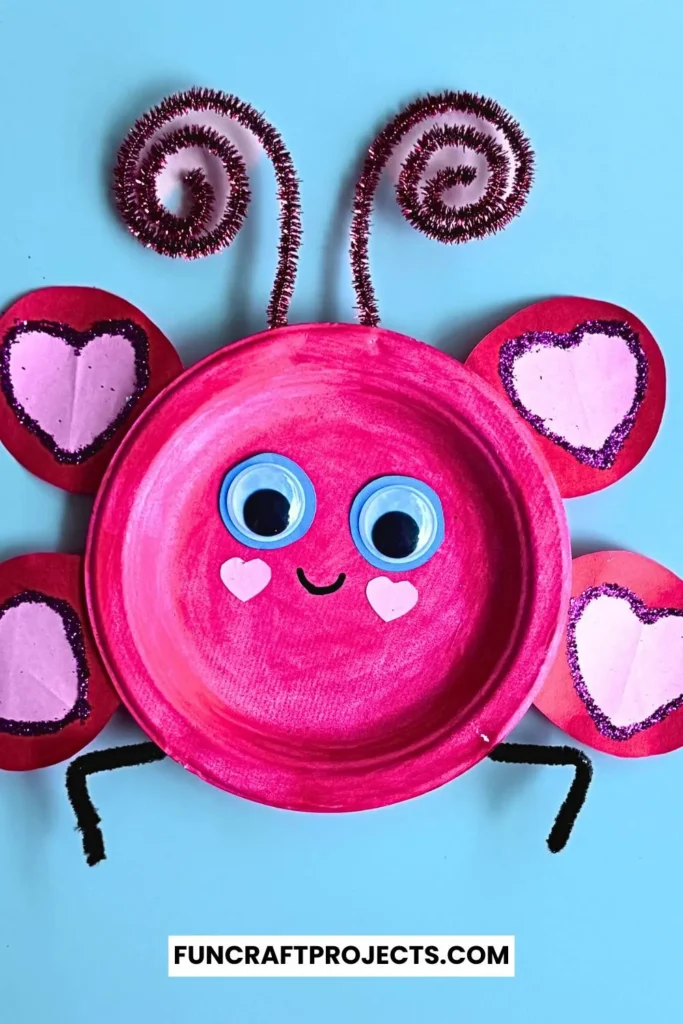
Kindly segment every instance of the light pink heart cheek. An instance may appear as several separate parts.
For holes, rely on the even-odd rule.
[[[395,582],[386,577],[378,577],[369,582],[366,589],[366,596],[373,610],[386,622],[390,622],[403,616],[414,608],[418,599],[418,590],[408,581]]]
[[[64,623],[59,613],[45,604],[27,602],[5,611],[0,620],[0,717],[11,721],[30,722],[58,721],[66,716],[76,703],[78,696],[78,666],[65,632]]]
[[[261,559],[254,559],[247,561],[235,556],[223,563],[220,569],[220,576],[222,581],[232,595],[242,602],[247,602],[263,591],[270,581],[272,575],[270,567]]]
[[[115,334],[97,335],[81,349],[77,349],[61,338],[39,331],[27,331],[12,344],[9,362],[9,373],[15,400],[55,443],[62,451],[75,452],[89,445],[116,420],[135,391],[137,380],[134,349],[129,339]]]
[[[680,616],[664,617],[653,623],[642,623],[625,599],[602,594],[588,604],[576,626],[576,646],[581,674],[589,693],[615,726],[622,727],[643,721],[663,705],[679,697],[683,691],[683,624]]]
[[[637,381],[637,362],[622,337],[598,334],[585,335],[579,346],[568,349],[540,346],[518,357],[514,365],[514,382],[518,397],[527,410],[543,420],[547,429],[560,436],[575,447],[584,446],[594,450],[600,450],[613,431],[627,416],[635,400]]]

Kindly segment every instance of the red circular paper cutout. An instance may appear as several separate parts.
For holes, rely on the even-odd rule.
[[[513,315],[479,343],[465,364],[488,381],[503,398],[514,404],[546,456],[564,498],[587,494],[607,487],[628,473],[642,460],[657,435],[664,410],[666,385],[664,360],[655,339],[640,320],[618,305],[588,299],[569,297],[538,302]],[[591,425],[582,401],[577,402],[577,419],[567,398],[571,392],[572,374],[585,378],[592,370],[595,379],[584,384],[592,393]],[[522,355],[537,359],[540,346],[543,350],[534,381],[527,375],[527,394],[522,395],[513,380],[512,368]],[[580,347],[586,340],[592,345],[594,334],[612,334],[607,343],[624,349],[620,356],[603,351],[599,360]],[[580,440],[581,432],[600,436],[588,446]],[[580,431],[578,417],[586,419]],[[565,389],[562,376],[564,369],[567,374]],[[557,364],[557,355],[566,365]]]
[[[94,287],[46,287],[23,296],[0,317],[0,440],[21,464],[40,478],[66,490],[79,493],[94,493],[124,433],[153,398],[183,369],[179,356],[164,334],[135,306],[112,294]],[[76,371],[76,356],[83,356],[86,347],[108,334],[129,351],[125,354],[135,386],[128,388],[124,373],[108,351],[89,349],[90,390],[88,394],[79,377],[78,418],[69,406],[69,374]],[[65,444],[56,434],[74,431],[79,425],[84,439],[79,453],[59,447]],[[33,344],[27,354],[31,364],[20,358],[10,346]],[[44,349],[36,349],[36,340]]]
[[[17,735],[0,728],[0,769],[21,771],[41,768],[66,760],[82,749],[104,728],[119,704],[119,699],[106,674],[90,632],[83,591],[83,561],[80,556],[63,554],[32,554],[15,558],[0,564],[0,606],[18,595],[28,591],[67,604],[79,622],[88,676],[84,687],[88,710],[87,716],[70,721],[55,732],[41,735]]]
[[[534,705],[554,723],[573,738],[593,748],[619,757],[639,757],[664,753],[683,746],[683,614],[683,580],[657,562],[636,554],[617,550],[584,555],[574,560],[570,617],[560,653]],[[595,599],[607,598],[611,609],[583,625],[586,631],[580,634],[578,624],[590,606],[596,610]],[[624,712],[626,697],[630,708],[638,712],[618,719],[612,709],[618,703]],[[630,653],[639,634],[642,638],[637,661],[624,654],[628,642]],[[610,692],[622,694],[619,701],[607,696]],[[591,646],[591,628],[595,638]],[[623,724],[627,718],[635,724]]]

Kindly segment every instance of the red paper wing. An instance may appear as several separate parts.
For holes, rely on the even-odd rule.
[[[609,551],[581,556],[573,562],[572,596],[564,645],[535,704],[551,721],[574,738],[594,748],[622,757],[638,757],[667,752],[683,745],[683,581],[658,563],[634,553]]]
[[[104,728],[120,701],[105,673],[91,635],[85,609],[82,560],[79,556],[60,554],[37,554],[18,557],[0,564],[0,769],[27,770],[48,766],[70,758],[90,742]]]
[[[665,401],[665,365],[658,345],[643,323],[626,310],[611,304],[578,297],[546,300],[523,309],[491,332],[474,350],[465,364],[483,377],[518,410],[533,431],[555,475],[564,498],[591,493],[614,483],[637,465],[653,443],[661,422]]]
[[[72,492],[94,493],[120,439],[140,412],[183,369],[179,356],[165,336],[135,306],[103,290],[84,287],[51,287],[29,293],[10,307],[0,319],[0,440],[27,469],[51,483]]]

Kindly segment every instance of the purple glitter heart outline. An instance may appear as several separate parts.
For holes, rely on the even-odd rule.
[[[8,610],[26,603],[45,604],[60,615],[66,637],[74,657],[77,668],[77,698],[72,708],[60,720],[46,721],[29,721],[0,718],[0,731],[16,736],[31,737],[54,734],[76,720],[85,721],[89,715],[91,710],[87,697],[88,685],[90,676],[82,630],[78,615],[68,602],[33,590],[27,590],[9,598],[0,607],[0,620]]]
[[[515,408],[536,431],[574,456],[578,461],[595,469],[604,470],[612,467],[633,427],[644,398],[648,379],[648,362],[636,332],[626,322],[607,320],[589,320],[578,325],[570,332],[563,334],[550,331],[529,332],[519,337],[505,342],[501,347],[499,355],[499,375],[507,395]],[[617,336],[623,339],[636,360],[636,385],[633,403],[625,416],[613,430],[601,448],[596,450],[585,446],[574,446],[562,436],[550,430],[543,419],[529,410],[519,398],[514,381],[514,367],[516,360],[536,347],[571,349],[580,345],[586,334],[605,334],[611,337]]]
[[[567,633],[567,657],[575,690],[585,705],[597,729],[608,738],[618,741],[628,740],[638,733],[664,720],[669,715],[683,705],[683,692],[677,697],[662,705],[644,720],[624,726],[616,726],[593,698],[583,678],[580,667],[576,635],[576,627],[587,607],[592,601],[601,596],[615,597],[626,601],[641,623],[649,625],[667,617],[683,617],[683,609],[650,607],[626,587],[611,583],[604,583],[586,589],[579,597],[571,599]]]
[[[45,320],[23,321],[8,331],[0,347],[0,385],[7,401],[18,419],[52,454],[58,463],[69,465],[81,464],[101,450],[117,431],[148,386],[150,378],[149,359],[149,346],[147,336],[141,327],[132,321],[114,319],[95,322],[87,331],[78,331],[64,323]],[[135,389],[127,398],[120,412],[104,431],[97,435],[91,443],[74,451],[69,451],[58,446],[54,438],[33,419],[16,397],[10,373],[10,358],[12,346],[25,334],[34,331],[41,332],[64,341],[74,349],[77,356],[81,355],[90,341],[104,334],[113,334],[126,338],[133,348],[135,364]]]

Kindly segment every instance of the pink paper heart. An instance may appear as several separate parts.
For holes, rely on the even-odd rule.
[[[13,329],[6,338],[2,351],[2,383],[7,397],[18,417],[34,431],[62,463],[77,463],[95,452],[115,431],[148,383],[149,377],[147,338],[142,329],[131,321],[111,321],[95,324],[88,332],[75,331],[67,325],[45,321],[29,321]]]
[[[262,560],[258,558],[247,561],[235,556],[223,563],[220,569],[221,580],[233,596],[244,602],[248,601],[263,591],[270,581],[272,575],[270,567]]]
[[[663,719],[683,704],[683,609],[650,608],[626,587],[606,583],[588,589],[578,598],[572,599],[568,632],[568,660],[575,688],[585,704],[598,729],[612,740],[624,740]]]
[[[537,431],[568,451],[584,464],[600,469],[611,467],[630,432],[643,399],[647,378],[647,360],[635,332],[625,322],[596,320],[582,323],[566,334],[549,331],[532,332],[506,342],[500,351],[500,376],[506,391],[515,406]]]
[[[366,589],[366,596],[372,608],[385,622],[389,622],[406,614],[416,605],[418,598],[418,590],[408,581],[395,582],[386,577],[376,577],[369,582]]]
[[[29,734],[54,731],[49,724],[62,723],[66,717],[85,717],[85,666],[80,666],[67,632],[80,631],[78,625],[74,626],[75,614],[65,602],[47,599],[36,593],[28,592],[6,603],[0,613],[0,721],[7,731]],[[24,730],[12,727],[19,723],[43,724],[45,728]],[[63,607],[69,618],[68,625],[58,608]]]

